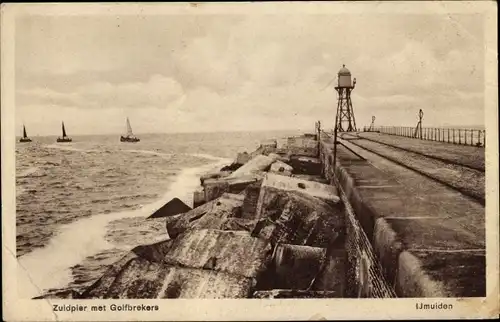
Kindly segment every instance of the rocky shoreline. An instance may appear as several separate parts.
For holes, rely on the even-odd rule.
[[[148,218],[165,219],[165,240],[154,244],[137,246],[117,262],[109,266],[106,272],[96,281],[81,293],[73,290],[46,294],[37,298],[122,299],[194,298],[336,298],[344,296],[346,269],[344,210],[336,188],[323,178],[319,152],[319,142],[316,134],[306,134],[302,136],[287,138],[280,143],[276,140],[263,142],[257,150],[251,153],[240,153],[232,164],[224,167],[219,172],[206,174],[200,178],[200,188],[194,192],[193,209],[175,198]]]

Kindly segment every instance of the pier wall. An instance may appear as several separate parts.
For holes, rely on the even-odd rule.
[[[396,297],[394,290],[383,273],[383,267],[373,250],[370,236],[365,231],[373,230],[370,215],[365,203],[360,197],[356,190],[353,178],[349,174],[343,162],[349,162],[359,173],[363,172],[368,166],[367,162],[349,151],[340,149],[337,150],[338,158],[334,168],[333,151],[333,144],[323,141],[320,145],[320,158],[323,168],[323,174],[332,184],[337,185],[340,195],[344,198],[345,210],[346,238],[345,245],[347,256],[346,284],[348,285],[345,296],[363,298],[385,298]],[[363,214],[364,226],[356,214]]]

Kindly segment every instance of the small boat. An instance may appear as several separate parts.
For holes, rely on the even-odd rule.
[[[126,122],[126,126],[127,132],[125,136],[121,135],[120,140],[122,142],[128,142],[133,143],[138,142],[141,140],[135,136],[134,137],[130,123],[129,119],[127,116]]]
[[[57,140],[57,142],[72,142],[72,140],[71,138],[67,136],[64,124],[64,122],[62,122],[62,137],[58,137]]]
[[[23,137],[18,141],[23,143],[26,142],[32,142],[32,141],[27,135],[26,129],[23,123]]]

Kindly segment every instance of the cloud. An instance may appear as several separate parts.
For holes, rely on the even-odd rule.
[[[443,117],[449,122],[483,123],[482,105],[484,86],[484,75],[481,19],[475,15],[372,15],[304,15],[206,15],[139,17],[46,17],[21,20],[16,47],[16,84],[18,117],[29,117],[29,107],[62,113],[63,109],[81,109],[81,119],[95,120],[105,110],[113,110],[108,117],[122,117],[125,113],[134,115],[134,129],[148,131],[154,129],[161,131],[274,129],[281,126],[290,128],[307,127],[319,118],[327,125],[333,122],[336,105],[335,78],[338,70],[344,62],[358,81],[352,97],[358,125],[369,124],[374,114],[379,122],[413,124],[419,108],[425,109],[426,121],[439,123]]]
[[[28,90],[20,90],[17,92],[18,96],[18,103],[22,105],[37,104],[41,104],[54,105],[62,107],[66,106],[86,109],[127,108],[164,108],[178,100],[184,95],[182,87],[178,82],[173,79],[159,75],[153,75],[146,83],[134,82],[119,84],[114,84],[106,82],[98,82],[77,87],[74,92],[68,93],[57,92],[53,90],[45,88],[36,88]]]

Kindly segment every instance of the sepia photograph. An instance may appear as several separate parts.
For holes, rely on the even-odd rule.
[[[3,269],[4,319],[20,321],[91,320],[256,320],[268,313],[271,319],[374,319],[387,310],[401,310],[392,317],[498,317],[498,127],[496,3],[490,1],[414,3],[408,2],[337,2],[81,4],[2,4],[2,217]]]

